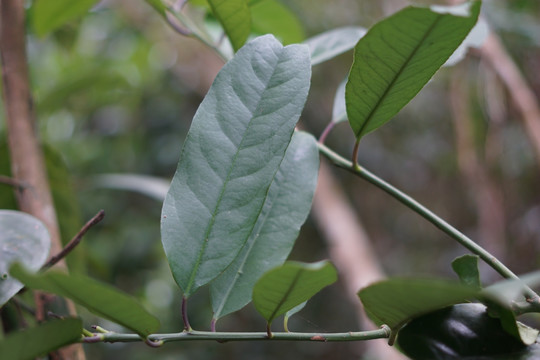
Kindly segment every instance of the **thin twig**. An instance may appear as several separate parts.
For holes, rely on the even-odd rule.
[[[70,241],[59,253],[53,256],[42,266],[42,270],[45,270],[55,265],[59,261],[67,256],[81,241],[83,237],[89,229],[98,223],[104,218],[105,214],[104,210],[100,210],[97,214],[84,225],[81,229]]]
[[[343,168],[376,186],[420,215],[473,253],[477,255],[485,262],[505,278],[510,279],[519,279],[519,277],[489,252],[438,216],[427,208],[411,197],[357,164],[354,164],[333,151],[324,145],[319,143],[319,151],[329,159],[336,165]],[[540,296],[527,286],[524,294],[528,301],[535,302],[540,302]]]
[[[157,342],[194,341],[218,341],[222,342],[237,341],[326,341],[360,341],[384,338],[388,338],[390,334],[389,328],[384,325],[381,329],[359,332],[333,333],[307,333],[285,332],[272,332],[272,337],[268,336],[267,332],[227,332],[193,331],[177,333],[161,334],[153,334],[144,339],[138,334],[122,334],[111,332],[104,334],[94,334],[94,336],[82,338],[81,342],[85,343],[102,342],[144,342],[148,341]]]
[[[23,181],[12,178],[7,176],[1,175],[0,176],[0,183],[6,184],[16,188],[19,190],[23,190],[30,187],[31,186],[27,183]]]

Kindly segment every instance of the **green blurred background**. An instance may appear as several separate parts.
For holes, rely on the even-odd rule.
[[[133,294],[162,321],[161,333],[181,331],[180,302],[181,295],[172,278],[161,245],[159,232],[160,202],[136,192],[103,188],[95,183],[96,175],[115,173],[148,175],[170,179],[174,173],[182,144],[196,110],[223,61],[198,42],[175,33],[144,1],[113,0],[100,2],[88,15],[43,38],[35,36],[29,26],[28,47],[32,83],[41,137],[51,148],[49,160],[58,166],[56,188],[60,194],[59,215],[64,220],[63,237],[70,239],[82,223],[104,208],[107,218],[87,235],[83,244],[71,256],[76,269]],[[522,114],[511,104],[510,94],[486,62],[474,54],[453,67],[443,68],[418,96],[390,123],[361,141],[359,163],[411,195],[497,255],[519,274],[537,269],[540,262],[540,210],[539,163],[522,121]],[[334,171],[373,244],[381,266],[388,275],[432,275],[452,277],[450,260],[466,252],[445,235],[379,190],[341,170]],[[183,343],[171,343],[157,350],[141,344],[98,344],[87,346],[88,359],[277,359],[342,359],[362,357],[362,345],[347,343]],[[533,0],[485,1],[483,16],[498,35],[537,95],[540,91],[540,2]],[[300,19],[306,38],[342,25],[368,26],[409,2],[393,0],[296,0],[283,2]],[[295,331],[357,331],[353,305],[344,293],[343,284],[339,282],[318,294],[289,326]],[[331,118],[333,99],[337,86],[345,77],[352,61],[351,51],[313,68],[312,88],[300,125],[318,137]],[[314,219],[309,217],[290,258],[312,262],[328,257],[327,246]],[[219,329],[241,331],[264,331],[265,325],[251,305],[219,321]],[[212,315],[207,291],[202,290],[190,299],[190,319],[195,329],[207,329]],[[341,124],[332,132],[326,144],[348,157],[355,141],[346,123]],[[459,123],[453,118],[453,99],[468,104],[470,113],[466,123]],[[86,326],[96,323],[112,331],[118,328],[81,310]],[[489,269],[482,268],[486,283],[498,279]],[[5,147],[0,153],[0,170],[7,172]],[[12,206],[4,186],[1,195],[2,207]],[[486,202],[477,195],[488,187]],[[0,128],[3,142],[5,133],[3,117]],[[69,171],[61,167],[58,155]]]

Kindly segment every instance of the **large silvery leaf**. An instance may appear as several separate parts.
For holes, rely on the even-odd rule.
[[[247,0],[208,0],[213,13],[222,25],[235,51],[242,47],[250,34],[251,28],[251,15]]]
[[[262,210],[246,244],[234,261],[222,274],[211,283],[212,306],[216,320],[223,316],[240,309],[251,301],[253,287],[257,280],[267,271],[283,263],[292,249],[299,232],[301,226],[305,221],[310,210],[312,200],[316,185],[319,165],[319,159],[316,141],[309,133],[295,132],[279,169],[270,187]]]
[[[415,96],[458,47],[476,23],[480,8],[480,1],[475,1],[468,4],[468,16],[458,16],[438,10],[434,11],[427,8],[409,7],[376,24],[358,43],[355,48],[354,59],[346,89],[346,102],[348,118],[357,139],[382,125],[391,118]]]
[[[270,185],[280,165],[305,102],[309,87],[311,70],[308,47],[303,45],[282,46],[272,35],[257,38],[239,50],[236,56],[221,70],[196,114],[185,142],[177,170],[163,206],[161,224],[162,241],[174,277],[186,297],[216,277],[234,260],[249,237],[263,206]]]
[[[0,210],[0,307],[4,304],[20,290],[23,286],[19,281],[9,276],[8,271],[10,264],[14,262],[20,262],[33,271],[37,271],[46,262],[50,248],[50,236],[44,224],[36,218],[23,212],[7,210]]]
[[[253,303],[257,311],[266,319],[269,326],[276,317],[287,312],[295,307],[308,300],[325,287],[333,283],[337,280],[337,272],[334,266],[327,261],[322,261],[310,264],[290,261],[279,267],[273,269],[264,274],[257,282],[253,290]]]

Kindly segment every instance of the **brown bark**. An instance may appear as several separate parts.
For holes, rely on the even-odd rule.
[[[538,163],[540,163],[540,108],[535,94],[527,83],[526,80],[515,63],[507,52],[496,34],[491,33],[480,50],[481,57],[487,61],[498,75],[508,90],[508,93],[515,107],[522,115],[525,127],[536,156]]]
[[[13,179],[28,186],[18,188],[16,192],[18,204],[20,209],[40,219],[48,228],[51,238],[51,255],[60,252],[62,248],[55,210],[47,178],[43,155],[35,130],[35,122],[29,85],[29,80],[25,44],[25,12],[23,0],[1,0],[0,5],[0,51],[1,55],[4,98],[6,113],[8,137],[8,143],[10,154]],[[84,359],[84,353],[80,344],[59,350],[58,355],[60,359]],[[41,294],[36,294],[36,311],[39,320],[44,320],[44,305]],[[73,303],[68,302],[68,308],[74,313]],[[65,268],[65,263],[61,262],[58,266]]]
[[[467,82],[467,74],[457,68],[451,83],[450,96],[456,139],[456,149],[459,169],[463,176],[474,202],[478,218],[479,242],[498,258],[504,258],[506,245],[505,239],[506,229],[505,214],[502,194],[491,176],[484,160],[479,156],[474,138],[473,120],[469,103],[470,95]]]
[[[351,303],[356,305],[356,316],[362,329],[371,329],[375,327],[365,315],[363,307],[357,295],[359,289],[385,277],[367,235],[359,218],[335,179],[328,165],[322,161],[319,173],[318,185],[313,204],[313,214],[328,245],[331,260],[337,268]],[[372,340],[365,345],[370,356],[377,359],[397,360],[406,358],[389,345],[386,340]]]

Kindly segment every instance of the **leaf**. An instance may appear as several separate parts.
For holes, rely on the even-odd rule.
[[[358,295],[361,300],[370,319],[378,325],[387,324],[392,330],[397,330],[404,324],[414,318],[449,305],[461,302],[478,294],[477,290],[454,282],[438,279],[394,278],[375,283],[359,291]]]
[[[355,47],[354,58],[346,88],[346,103],[349,122],[357,139],[383,125],[413,98],[452,54],[467,35],[476,22],[480,8],[480,1],[475,1],[470,4],[470,13],[468,17],[456,16],[445,13],[438,13],[426,8],[409,7],[374,25]]]
[[[218,276],[236,257],[250,235],[265,201],[268,189],[279,167],[306,99],[309,86],[311,70],[308,49],[302,45],[281,46],[272,35],[256,38],[245,46],[221,70],[195,116],[185,143],[177,170],[163,206],[161,225],[162,242],[174,277],[186,297]]]
[[[20,282],[8,275],[8,271],[10,264],[17,261],[23,263],[33,271],[37,271],[46,262],[49,252],[51,244],[50,237],[47,229],[41,221],[30,215],[22,212],[9,210],[0,210],[0,307],[3,305],[24,287]]]
[[[236,51],[242,47],[246,41],[251,31],[251,15],[247,0],[208,0],[214,15],[222,25],[235,51]]]
[[[478,255],[473,255],[467,254],[457,258],[452,262],[452,266],[453,270],[457,273],[462,284],[472,287],[472,288],[481,289],[481,285],[480,276],[478,269]]]
[[[68,318],[48,321],[35,327],[8,334],[0,343],[0,359],[5,360],[17,360],[32,359],[48,353],[69,344],[75,343],[81,338],[82,330],[82,320],[75,318]]]
[[[520,276],[520,279],[512,279],[501,281],[485,288],[480,294],[480,296],[490,309],[494,309],[498,316],[500,317],[503,328],[510,334],[519,339],[526,345],[530,345],[535,342],[539,334],[538,330],[529,327],[516,321],[515,315],[512,310],[512,304],[515,299],[522,298],[526,286],[535,286],[540,284],[540,271]]]
[[[328,31],[305,40],[304,43],[309,46],[311,54],[311,61],[312,65],[316,65],[331,59],[355,47],[356,43],[367,33],[366,29],[359,27],[343,27]]]
[[[34,30],[38,36],[43,36],[71,21],[76,19],[89,11],[98,0],[80,0],[76,1],[70,0],[36,0],[33,5],[32,21]]]
[[[289,332],[288,325],[288,320],[294,315],[299,312],[306,306],[307,302],[307,301],[304,302],[296,306],[292,309],[286,312],[284,318],[284,328],[286,332]]]
[[[163,2],[162,0],[145,0],[159,15],[166,19],[167,19],[166,13],[168,9],[167,8]]]
[[[246,244],[234,261],[222,274],[211,283],[212,306],[214,311],[214,319],[218,319],[241,308],[251,301],[253,287],[258,279],[267,271],[282,264],[290,252],[298,235],[301,226],[305,221],[309,213],[314,192],[316,187],[319,164],[318,150],[315,138],[309,134],[301,132],[295,132],[279,169],[269,189],[265,202],[254,227]]]
[[[296,306],[308,300],[323,288],[333,283],[337,280],[337,273],[333,265],[327,261],[323,261],[311,264],[296,262],[287,262],[283,265],[264,274],[254,286],[253,295],[253,303],[257,311],[266,319],[269,324],[278,316],[292,309]]]
[[[164,201],[168,190],[170,186],[170,182],[164,179],[157,177],[135,174],[104,174],[93,177],[92,181],[92,185],[99,188],[105,188],[123,190],[136,192],[145,195],[158,201]]]
[[[260,1],[250,1],[250,7],[252,22],[252,31],[258,34],[274,34],[284,45],[302,42],[304,39],[304,31],[300,22],[294,13],[291,12],[288,8],[278,1],[274,0],[262,0]]]
[[[338,87],[335,94],[333,106],[332,119],[331,121],[334,123],[338,123],[348,120],[347,116],[345,100],[345,87],[347,82],[346,78]]]
[[[28,287],[34,289],[48,292],[72,299],[76,303],[86,308],[95,314],[132,330],[144,337],[156,331],[159,327],[159,320],[150,314],[132,297],[108,285],[100,283],[86,276],[75,274],[68,275],[51,270],[41,274],[29,274],[21,265],[16,263],[10,268],[10,273]]]

